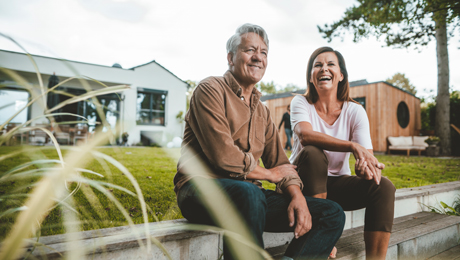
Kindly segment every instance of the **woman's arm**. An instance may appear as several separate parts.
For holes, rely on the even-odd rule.
[[[300,122],[295,126],[294,132],[298,136],[300,141],[303,146],[310,145],[316,146],[325,150],[331,151],[342,152],[352,152],[355,158],[364,158],[368,157],[373,156],[368,150],[359,144],[354,142],[339,139],[320,132],[314,131],[310,123],[306,122]]]
[[[357,162],[355,165],[355,172],[358,176],[369,180],[373,178],[378,185],[380,183],[381,175],[381,170],[385,166],[377,160],[373,155],[373,152],[370,148],[369,150],[357,143],[336,138],[320,132],[314,131],[310,123],[306,122],[299,122],[295,127],[294,132],[299,138],[300,142],[303,146],[310,145],[316,146],[324,150],[340,152],[352,152]]]

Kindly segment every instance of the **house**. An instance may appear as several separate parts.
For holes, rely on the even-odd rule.
[[[362,104],[366,111],[369,119],[371,136],[374,151],[383,152],[387,152],[387,136],[412,136],[419,135],[421,128],[421,116],[420,99],[414,95],[387,82],[383,81],[368,83],[366,79],[350,82],[350,96],[356,101]],[[286,112],[286,108],[296,94],[304,94],[306,90],[300,90],[293,93],[282,93],[264,96],[260,99],[269,107],[274,123],[278,125],[282,118],[282,115]],[[282,144],[286,142],[286,136],[282,130],[281,135]]]
[[[27,101],[34,93],[40,94],[39,79],[46,88],[50,79],[62,82],[72,77],[86,77],[84,81],[76,79],[71,80],[56,89],[56,93],[49,94],[46,98],[40,99],[13,119],[11,123],[22,123],[41,116],[45,113],[43,103],[46,102],[49,108],[69,98],[68,94],[79,95],[86,92],[84,84],[93,90],[104,88],[98,81],[108,86],[126,85],[130,88],[119,93],[98,96],[98,100],[103,107],[104,114],[113,129],[119,123],[118,137],[125,132],[129,133],[128,144],[135,144],[140,142],[149,143],[165,144],[177,136],[182,136],[183,128],[182,123],[176,117],[181,111],[185,114],[186,106],[186,92],[189,85],[158,63],[154,61],[128,69],[123,68],[118,64],[107,66],[34,55],[29,56],[25,54],[11,51],[0,50],[0,68],[5,68],[24,79],[32,87],[28,91],[23,84],[4,71],[0,71],[0,84],[2,85],[0,99],[0,124],[4,123],[16,111],[25,105]],[[100,122],[101,120],[95,106],[91,100],[84,100],[64,107],[57,111],[78,114],[89,119],[89,131],[96,131],[96,121]],[[76,117],[63,115],[57,117],[55,121],[62,121],[83,120]],[[44,118],[34,120],[33,124],[40,124],[49,122]],[[40,73],[40,80],[31,59],[32,57]],[[107,131],[104,127],[101,131]]]

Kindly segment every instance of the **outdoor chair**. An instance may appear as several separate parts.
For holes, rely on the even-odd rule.
[[[32,144],[41,144],[43,145],[49,142],[49,138],[48,134],[44,131],[40,129],[37,128],[32,130],[29,133],[29,142]],[[35,125],[35,127],[39,127],[44,128],[50,130],[50,127],[47,125]]]
[[[85,143],[87,142],[88,138],[88,125],[84,124],[80,124],[75,127],[75,131],[73,139],[73,144],[76,145],[77,143],[77,139],[81,139],[85,141]]]
[[[54,132],[54,136],[60,144],[60,140],[66,140],[66,144],[68,144],[69,145],[71,140],[70,133],[70,126],[68,125],[61,125],[56,128],[57,131]]]
[[[19,132],[15,131],[17,132],[12,136],[10,140],[8,140],[6,144],[8,145],[20,143],[21,145],[24,141],[24,139],[27,143],[29,136],[28,132]],[[4,129],[2,130],[3,134],[6,134],[13,130],[13,129],[21,124],[22,123],[8,123]]]

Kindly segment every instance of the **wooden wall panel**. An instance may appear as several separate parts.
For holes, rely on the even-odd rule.
[[[411,136],[418,135],[421,128],[421,112],[419,99],[403,91],[389,85],[383,82],[374,83],[350,88],[350,94],[351,98],[366,97],[366,112],[369,119],[372,142],[375,151],[386,152],[388,136]],[[294,96],[269,100],[264,102],[269,108],[272,114],[272,119],[278,127],[281,120],[282,116],[286,110],[286,106],[290,103]],[[409,113],[410,117],[408,126],[403,129],[399,124],[397,118],[397,109],[398,105],[401,101],[405,102],[409,109]],[[286,138],[284,131],[280,131],[281,140],[284,146]]]

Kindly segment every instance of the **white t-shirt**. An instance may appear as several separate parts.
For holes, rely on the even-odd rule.
[[[304,96],[297,95],[291,102],[291,126],[293,130],[299,122],[307,122],[311,124],[314,131],[320,132],[339,139],[355,142],[361,145],[367,149],[373,149],[370,134],[369,123],[366,112],[361,105],[351,102],[344,102],[341,113],[333,125],[329,125],[318,115],[314,105],[309,103]],[[350,152],[334,152],[324,150],[329,162],[328,169],[328,176],[352,175],[349,165],[349,160]],[[297,135],[293,134],[294,142],[290,162],[292,163],[303,148]]]

